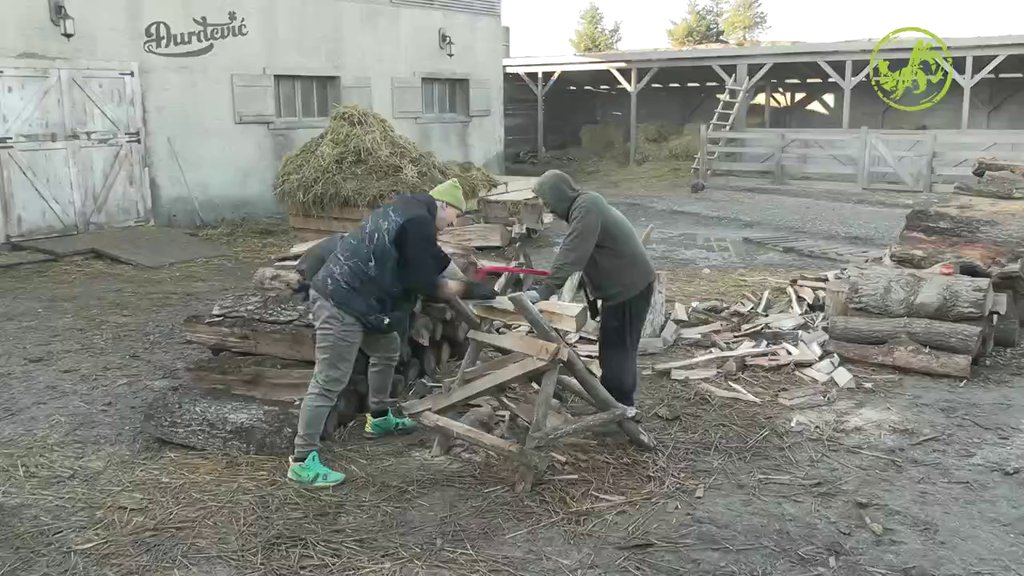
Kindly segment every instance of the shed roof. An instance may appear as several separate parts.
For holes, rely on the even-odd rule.
[[[715,64],[805,62],[819,60],[869,60],[878,40],[857,40],[828,43],[798,43],[787,45],[767,45],[744,47],[699,47],[687,49],[637,50],[575,55],[505,58],[504,65],[506,72],[534,72],[588,70],[614,68],[704,66]],[[953,57],[972,55],[974,56],[1024,54],[1024,36],[1018,35],[943,39]],[[888,58],[908,57],[913,46],[913,38],[894,42],[879,54]]]

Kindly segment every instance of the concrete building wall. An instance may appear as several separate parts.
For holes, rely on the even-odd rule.
[[[503,130],[502,99],[502,30],[499,16],[395,5],[388,0],[67,0],[68,12],[75,18],[77,34],[68,42],[50,21],[46,0],[4,0],[0,17],[0,58],[56,65],[63,59],[134,62],[139,63],[145,116],[147,163],[157,222],[188,225],[196,222],[196,203],[206,220],[275,214],[280,211],[271,191],[281,158],[318,133],[319,129],[272,129],[266,124],[235,124],[232,74],[305,74],[370,78],[373,110],[393,119],[392,79],[437,75],[459,75],[488,90],[473,95],[487,94],[490,112],[464,122],[430,123],[412,117],[393,120],[397,129],[446,160],[471,161],[496,171],[502,167]],[[205,55],[185,58],[160,56],[144,51],[145,27],[156,21],[166,22],[175,33],[196,30],[193,18],[226,23],[230,11],[245,22],[247,35],[212,42],[213,49]],[[449,58],[438,46],[438,29],[444,28],[454,39],[454,57]]]

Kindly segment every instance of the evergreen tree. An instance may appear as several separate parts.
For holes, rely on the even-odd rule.
[[[621,39],[620,22],[615,22],[611,28],[606,27],[603,13],[597,5],[593,2],[581,12],[579,24],[574,37],[570,42],[576,53],[608,52],[618,49],[618,44]]]
[[[713,0],[703,5],[699,4],[697,0],[690,0],[685,18],[678,22],[673,21],[671,28],[667,30],[668,39],[673,48],[680,48],[703,44],[723,42],[723,32],[720,25],[721,15],[720,0]]]
[[[726,37],[732,42],[738,44],[745,44],[757,38],[767,27],[767,16],[761,6],[760,0],[733,0],[722,21],[722,26]]]

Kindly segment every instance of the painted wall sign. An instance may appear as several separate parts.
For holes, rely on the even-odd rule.
[[[217,42],[248,35],[249,31],[244,18],[239,19],[235,11],[229,11],[227,23],[209,22],[206,16],[192,19],[197,28],[183,32],[175,32],[167,22],[155,21],[146,26],[143,47],[146,53],[168,57],[199,57],[210,53]]]

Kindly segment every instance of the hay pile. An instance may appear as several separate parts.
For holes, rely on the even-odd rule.
[[[637,161],[641,163],[652,161],[692,161],[699,150],[699,124],[687,124],[683,126],[658,123],[656,124],[642,124],[638,126]]]
[[[499,182],[489,174],[471,163],[442,163],[434,154],[420,150],[412,140],[398,133],[382,115],[354,106],[345,106],[335,110],[326,129],[284,160],[277,177],[274,194],[295,214],[321,215],[340,207],[369,208],[380,206],[399,194],[421,193],[452,177],[458,178],[468,200],[474,198],[496,186]]]

